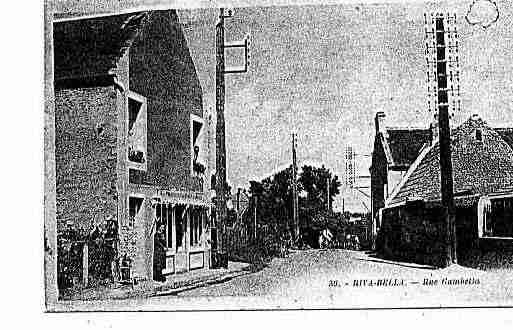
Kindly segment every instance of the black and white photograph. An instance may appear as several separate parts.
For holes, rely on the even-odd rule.
[[[513,307],[513,2],[508,0],[388,1],[267,1],[87,0],[46,0],[44,12],[44,152],[44,238],[38,248],[44,258],[44,311],[49,312],[316,310]]]

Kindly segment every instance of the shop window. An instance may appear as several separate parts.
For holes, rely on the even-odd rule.
[[[191,171],[194,176],[201,176],[205,173],[206,167],[207,154],[205,149],[204,140],[204,123],[202,118],[191,114]]]
[[[491,199],[489,204],[490,206],[484,210],[485,214],[483,233],[485,237],[504,237],[513,238],[513,196],[508,198],[503,198]]]
[[[202,210],[198,208],[194,208],[191,212],[190,227],[191,227],[190,234],[190,238],[191,246],[199,246],[201,243],[201,237],[203,233],[203,214]]]
[[[183,238],[185,230],[186,210],[185,206],[181,205],[179,205],[175,207],[175,221],[176,241],[176,245],[177,249],[182,247],[183,245]]]
[[[146,170],[147,144],[147,134],[146,111],[146,99],[138,94],[129,91],[128,96],[128,135],[127,139],[128,141],[127,156],[131,166],[141,170]]]
[[[141,211],[144,198],[140,197],[136,197],[130,196],[128,200],[129,214],[128,219],[129,217],[128,225],[131,227],[135,226],[136,220],[138,216]]]
[[[158,228],[163,228],[163,238],[165,241],[164,243],[165,247],[169,249],[173,247],[173,211],[174,209],[172,205],[166,204],[157,204],[156,208],[156,212],[157,224]]]
[[[166,236],[167,240],[166,241],[166,245],[168,248],[172,248],[173,244],[173,219],[172,215],[173,209],[172,207],[167,207],[166,210]]]

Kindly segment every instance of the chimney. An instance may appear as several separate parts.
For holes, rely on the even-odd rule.
[[[433,145],[437,142],[439,141],[439,131],[438,114],[435,113],[434,118],[431,124],[430,123],[431,139],[431,144]]]
[[[385,124],[385,113],[382,111],[380,111],[376,113],[375,119],[375,123],[376,133],[385,133],[386,129]]]
[[[479,115],[480,114],[474,113],[471,115],[471,120],[476,121],[480,120],[481,119]]]

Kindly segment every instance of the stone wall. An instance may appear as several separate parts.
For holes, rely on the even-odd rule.
[[[383,209],[382,218],[382,225],[378,234],[377,245],[378,252],[389,258],[399,260],[439,266],[441,261],[441,257],[444,250],[444,224],[440,208],[427,208],[417,203],[412,203],[409,205],[387,209]]]
[[[117,136],[118,130],[116,105],[117,91],[111,86],[103,87],[64,89],[58,89],[55,93],[56,114],[55,119],[56,132],[55,143],[57,210],[58,231],[68,220],[85,232],[90,232],[96,225],[101,223],[109,217],[117,220],[117,202],[118,198],[116,186],[117,180]]]
[[[151,197],[145,195],[143,204],[140,212],[133,226],[126,222],[121,225],[119,237],[120,247],[119,257],[121,258],[126,256],[132,260],[132,276],[138,279],[152,279],[153,241],[153,218],[154,210],[151,205]]]
[[[382,217],[383,224],[378,236],[378,251],[388,258],[439,266],[444,250],[445,244],[444,235],[446,227],[440,206],[427,207],[421,202],[412,202],[406,205],[383,210]],[[479,239],[477,229],[478,224],[477,213],[477,203],[456,207],[456,216],[457,256],[459,264],[471,267],[484,268],[498,266],[494,264],[503,263],[513,267],[513,240],[486,238]]]

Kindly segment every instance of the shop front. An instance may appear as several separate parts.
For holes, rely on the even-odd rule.
[[[197,269],[209,268],[210,251],[208,215],[209,211],[209,204],[202,194],[166,191],[158,191],[157,195],[153,200],[155,231],[154,266],[154,279],[161,278]]]

